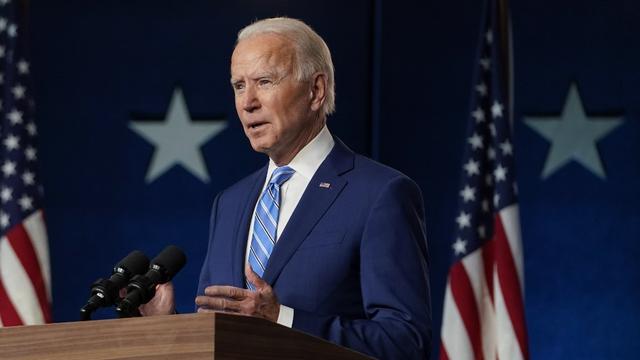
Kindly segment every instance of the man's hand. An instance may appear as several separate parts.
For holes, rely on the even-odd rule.
[[[175,302],[174,289],[171,281],[156,286],[156,292],[154,297],[147,303],[140,306],[139,308],[140,314],[144,316],[164,315],[175,314]]]
[[[248,281],[255,287],[255,291],[229,286],[210,286],[204,289],[204,296],[200,296],[196,297],[195,302],[198,307],[198,312],[207,312],[220,311],[240,314],[264,318],[271,321],[276,322],[278,318],[280,309],[280,304],[272,288],[251,269],[250,265],[247,264],[245,268],[245,275]]]

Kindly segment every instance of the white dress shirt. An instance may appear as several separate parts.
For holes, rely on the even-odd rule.
[[[329,154],[334,145],[334,141],[326,125],[325,125],[318,135],[302,149],[298,153],[287,166],[296,171],[292,177],[282,185],[280,190],[281,198],[280,210],[278,224],[276,234],[276,242],[277,242],[299,202],[310,181],[321,164]],[[290,327],[292,326],[294,313],[293,309],[281,304],[277,323]],[[246,250],[245,262],[248,262],[249,251],[252,238],[255,213],[255,207],[251,220]],[[267,186],[273,172],[277,166],[271,159],[261,193]]]

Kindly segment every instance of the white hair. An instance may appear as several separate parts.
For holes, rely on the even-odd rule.
[[[245,39],[255,36],[270,33],[282,36],[290,40],[295,49],[294,75],[298,81],[304,81],[311,80],[314,73],[320,72],[326,74],[327,84],[327,89],[325,101],[322,108],[324,115],[329,115],[335,111],[335,92],[334,69],[329,48],[324,41],[316,32],[303,22],[299,20],[285,17],[278,17],[260,20],[249,25],[238,32],[237,43]]]

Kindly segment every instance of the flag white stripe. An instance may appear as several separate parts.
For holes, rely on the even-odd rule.
[[[494,328],[495,324],[495,313],[492,302],[490,289],[488,287],[484,272],[484,260],[482,257],[482,247],[462,259],[462,263],[470,281],[474,294],[479,314],[479,319],[481,327],[482,347],[484,359],[496,359],[496,341]]]
[[[2,237],[0,241],[0,273],[7,295],[13,304],[18,315],[25,325],[44,324],[44,317],[35,290],[31,281],[6,237]]]
[[[35,250],[45,284],[48,301],[52,302],[51,283],[51,277],[49,251],[46,229],[43,216],[42,211],[38,210],[28,217],[25,220],[23,224],[26,231],[31,240]]]
[[[441,333],[442,342],[450,359],[455,360],[474,359],[474,354],[473,349],[467,331],[452,294],[449,284],[450,279],[446,286]]]
[[[504,299],[499,278],[497,272],[497,268],[494,268],[494,293],[496,317],[496,335],[498,340],[497,349],[499,359],[519,360],[524,358],[520,348]]]
[[[503,208],[499,213],[505,232],[516,268],[519,281],[519,285],[524,297],[524,285],[523,252],[521,234],[519,216],[519,206],[516,204]]]

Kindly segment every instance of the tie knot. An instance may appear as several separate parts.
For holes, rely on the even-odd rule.
[[[295,172],[296,171],[287,166],[282,166],[284,167],[277,167],[273,172],[269,184],[276,184],[280,186],[291,178],[291,177]]]

